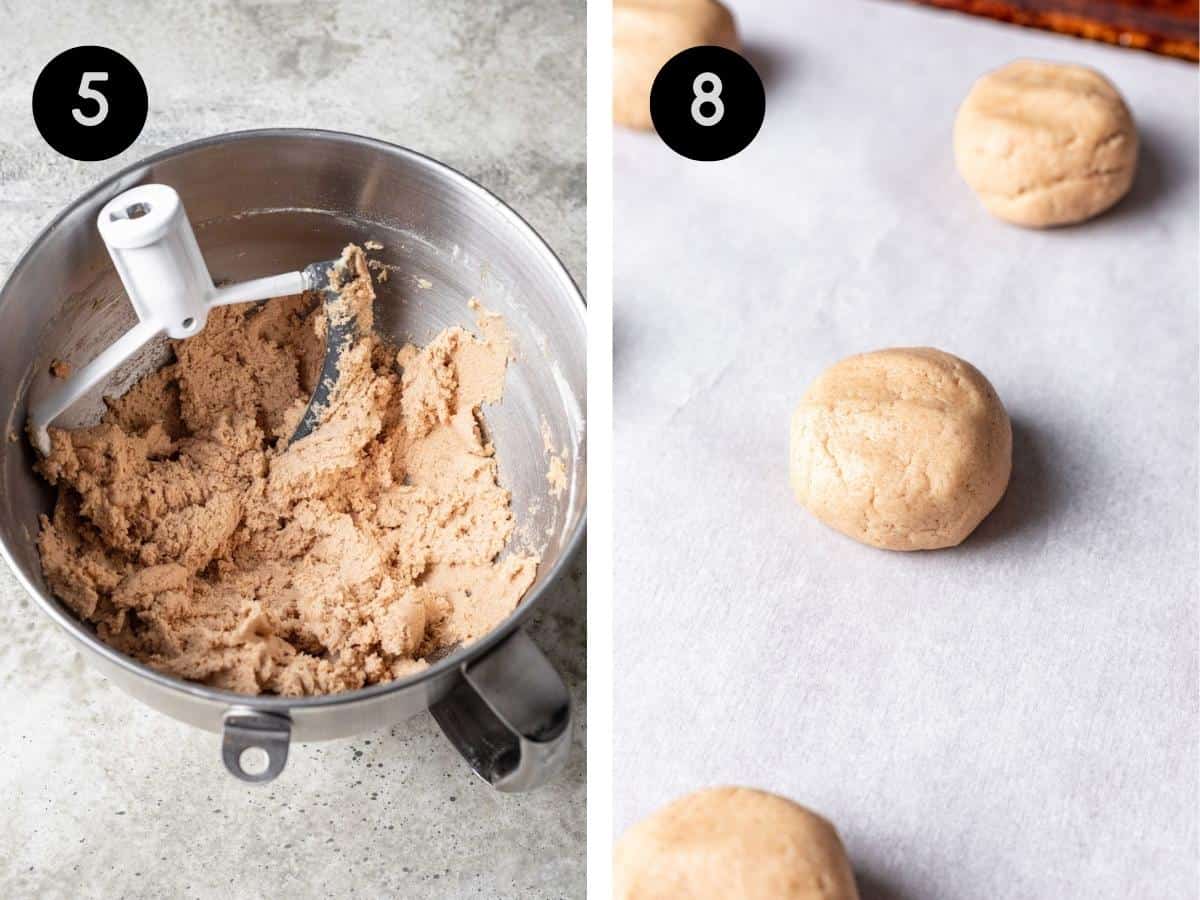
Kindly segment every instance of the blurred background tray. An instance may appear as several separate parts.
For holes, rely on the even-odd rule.
[[[1200,59],[1198,36],[1200,29],[1200,0],[909,0],[924,5],[978,15],[1022,25],[1140,49],[1193,61]]]

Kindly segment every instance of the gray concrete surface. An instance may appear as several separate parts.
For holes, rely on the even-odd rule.
[[[532,898],[582,897],[584,890],[584,577],[582,560],[532,629],[572,687],[580,725],[570,769],[551,786],[527,796],[502,796],[475,780],[427,716],[346,741],[294,746],[283,777],[258,790],[235,781],[220,768],[217,738],[148,711],[91,671],[60,632],[44,619],[5,568],[0,580],[0,897],[170,897],[361,896]],[[443,160],[491,188],[531,221],[582,283],[585,254],[584,7],[582,0],[482,3],[473,0],[354,3],[269,0],[262,2],[9,2],[0,4],[0,277],[5,277],[34,235],[66,203],[112,171],[148,154],[196,137],[257,126],[317,126],[356,132],[403,144]],[[133,60],[147,81],[151,108],[145,131],[131,149],[106,163],[76,163],[59,157],[40,140],[30,115],[30,93],[40,68],[61,50],[89,42],[113,47]]]

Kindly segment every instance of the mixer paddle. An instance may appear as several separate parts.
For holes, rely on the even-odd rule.
[[[331,273],[340,270],[342,259],[311,264],[303,272],[307,282],[313,285],[309,290],[319,290],[326,310],[325,349],[322,368],[308,404],[297,427],[288,441],[294,443],[304,438],[316,428],[328,407],[330,397],[340,377],[340,362],[344,351],[360,337],[359,320],[347,310],[333,307],[339,299],[339,293],[331,283]]]
[[[85,365],[31,400],[27,426],[33,445],[45,456],[51,449],[49,425],[152,340],[165,333],[171,339],[187,339],[203,330],[211,308],[314,291],[319,292],[326,310],[325,356],[318,382],[307,407],[289,442],[300,441],[318,425],[339,378],[341,355],[360,335],[359,323],[352,310],[333,306],[339,298],[332,275],[343,265],[340,259],[312,264],[301,270],[216,288],[213,284],[178,193],[168,185],[150,184],[129,189],[108,202],[100,212],[97,225],[138,319],[139,323]]]

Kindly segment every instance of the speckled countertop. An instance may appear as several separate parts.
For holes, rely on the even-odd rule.
[[[427,715],[379,731],[330,743],[294,745],[281,779],[260,789],[238,783],[220,767],[217,736],[192,729],[139,705],[90,669],[61,632],[42,616],[5,567],[0,567],[0,844],[0,895],[7,897],[365,896],[576,898],[584,894],[584,577],[582,559],[531,628],[573,689],[577,715],[576,748],[567,772],[548,787],[528,795],[501,795],[475,779]],[[583,0],[477,3],[472,0],[313,4],[297,0],[144,4],[99,0],[35,4],[0,1],[0,122],[0,278],[6,277],[36,232],[60,209],[107,174],[142,157],[199,136],[253,127],[318,126],[366,134],[424,151],[484,183],[528,219],[582,282],[585,255],[584,10]],[[31,86],[42,66],[63,49],[92,42],[109,46],[132,58],[147,82],[151,109],[145,130],[130,150],[104,163],[74,163],[58,156],[41,141],[30,116]]]

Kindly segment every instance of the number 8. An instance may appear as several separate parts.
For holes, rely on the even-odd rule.
[[[721,79],[715,74],[711,72],[704,72],[696,76],[693,82],[694,99],[691,108],[691,116],[697,124],[707,127],[715,125],[723,119],[725,109],[723,102],[720,98],[723,87]],[[706,101],[714,106],[714,111],[709,115],[702,114],[701,107]],[[709,86],[706,91],[705,87],[706,82]]]
[[[99,91],[91,87],[91,83],[107,81],[109,77],[108,72],[83,72],[77,96],[85,100],[93,100],[97,105],[97,111],[89,115],[85,115],[79,108],[72,108],[71,112],[75,120],[81,125],[88,127],[99,125],[106,119],[109,111],[109,104],[107,98]]]

